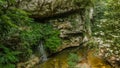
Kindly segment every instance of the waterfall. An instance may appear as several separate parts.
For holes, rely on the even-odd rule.
[[[45,51],[44,46],[42,41],[40,41],[38,48],[38,50],[41,56],[40,59],[42,62],[47,61],[48,57],[47,59],[47,55]]]

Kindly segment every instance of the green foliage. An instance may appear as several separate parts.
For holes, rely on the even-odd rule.
[[[10,28],[16,28],[17,29],[24,24],[25,24],[31,21],[31,20],[28,16],[28,14],[24,11],[16,8],[13,8],[9,9],[5,10],[7,11],[2,11],[1,9],[1,11],[5,13],[1,13],[0,18],[0,28],[1,26],[0,31],[1,35],[3,33],[7,33],[8,32]]]
[[[0,68],[15,68],[15,65],[13,64],[8,63],[10,64],[0,64]]]
[[[119,3],[118,0],[111,0],[109,1],[105,2],[107,1],[98,2],[100,3],[99,6],[96,7],[97,12],[96,16],[98,17],[96,18],[95,19],[95,25],[96,25],[98,26],[94,26],[93,29],[94,35],[101,37],[104,39],[109,40],[111,40],[115,42],[120,43],[116,41],[119,39],[120,33],[119,27],[120,29],[119,21],[120,23],[119,17],[120,13],[119,15],[120,10],[118,9],[120,6],[118,3]],[[115,41],[113,40],[118,39]],[[101,10],[97,10],[100,9],[101,8]]]
[[[43,40],[44,38],[46,48],[50,50],[51,51],[55,52],[58,47],[60,46],[62,41],[61,40],[59,37],[59,33],[60,34],[59,30],[53,28],[52,25],[48,24],[45,24],[43,27]]]
[[[40,37],[41,39],[41,33],[40,35],[41,31],[40,32],[41,28],[41,25],[39,24],[31,24],[34,23],[32,19],[28,17],[28,13],[27,13],[24,11],[15,7],[15,0],[0,0],[0,9],[1,7],[0,12],[0,52],[1,50],[0,55],[0,66],[2,66],[2,67],[2,68],[14,68],[15,67],[15,63],[19,61],[20,61],[20,58],[23,62],[23,60],[28,59],[28,58],[32,53],[32,46],[37,44],[36,43],[39,41]],[[5,67],[4,67],[3,66],[7,66]],[[4,6],[5,5],[7,6]]]
[[[60,38],[58,36],[54,36],[54,33],[53,36],[52,36],[47,39],[46,38],[45,46],[49,48],[50,50],[55,52],[58,47],[60,46],[61,42]]]
[[[3,57],[7,60],[13,61],[15,62],[9,62],[7,63],[8,65],[13,63],[16,62],[18,62],[13,59],[8,59],[13,57],[23,61],[24,60],[28,59],[28,58],[32,53],[32,47],[37,46],[39,42],[40,39],[44,39],[45,41],[46,48],[50,50],[51,51],[55,51],[57,47],[61,44],[61,41],[59,37],[58,38],[59,32],[60,31],[53,29],[53,27],[51,25],[47,24],[48,25],[44,24],[36,23],[30,18],[29,18],[27,13],[22,10],[15,8],[13,9],[8,10],[10,9],[8,9],[4,15],[3,13],[0,17],[0,34],[1,40],[0,38],[1,43],[0,44],[3,44],[0,46],[4,46],[4,47],[9,49],[13,52],[11,52],[9,58]],[[19,52],[17,51],[22,52],[16,56],[19,56],[19,59],[18,57],[14,57],[14,54],[11,53],[17,52]],[[6,57],[9,53],[9,50],[8,53],[5,53]],[[1,60],[3,58],[1,57],[0,57]],[[0,53],[1,55],[3,52]],[[1,65],[3,64],[2,62]],[[4,51],[6,51],[5,49]],[[3,61],[5,61],[4,59]]]
[[[31,23],[27,26],[25,26],[25,30],[23,26],[23,30],[21,30],[20,35],[20,37],[24,44],[29,45],[35,45],[37,43],[35,42],[39,42],[38,41],[42,36],[41,32],[42,28],[41,29],[41,24],[37,23],[33,24],[35,23]],[[21,29],[22,29],[22,28],[21,27]]]
[[[22,61],[24,57],[24,60],[27,60],[28,58],[32,53],[32,47],[34,47],[38,45],[37,43],[39,43],[39,40],[43,37],[42,32],[42,25],[38,23],[32,22],[31,23],[27,23],[19,26],[19,28],[13,28],[13,27],[9,29],[9,33],[8,31],[5,36],[2,38],[5,39],[1,41],[5,42],[3,43],[5,47],[6,46],[16,51],[19,51],[23,53],[19,54],[19,56],[21,59]],[[8,43],[5,43],[6,41]]]
[[[110,45],[109,49],[110,50],[106,52],[109,53],[109,56],[120,56],[119,52],[120,46],[120,24],[119,26],[120,22],[120,18],[119,20],[120,14],[120,8],[119,10],[120,6],[120,1],[118,0],[110,0],[106,1],[104,0],[100,0],[100,1],[96,3],[96,8],[95,6],[96,13],[95,20],[94,24],[97,26],[93,26],[93,36],[97,37],[98,39],[98,37],[102,39],[103,43],[103,44],[107,44],[106,43]],[[114,52],[116,52],[117,50],[118,54]],[[113,51],[112,53],[109,51]],[[108,59],[108,56],[107,57]]]
[[[70,53],[67,60],[68,60],[68,62],[69,68],[74,68],[78,61],[78,55],[74,53]]]
[[[0,45],[0,51],[1,49],[0,58],[0,68],[15,68],[15,65],[14,64],[10,64],[10,63],[14,63],[18,61],[18,59],[17,55],[21,53],[17,51],[13,51],[6,47],[2,45]]]

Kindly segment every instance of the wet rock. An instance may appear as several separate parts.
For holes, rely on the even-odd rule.
[[[85,63],[79,63],[81,64],[77,64],[76,67],[77,68],[81,68],[79,67],[84,68],[90,68],[89,64]]]
[[[32,68],[33,67],[40,62],[40,61],[39,57],[35,56],[33,56],[33,57],[28,60],[29,61],[19,63],[17,64],[17,68]]]
[[[36,66],[35,68],[42,68],[40,67],[45,68],[69,68],[68,61],[67,62],[69,55],[68,57],[69,53],[73,52],[78,54],[79,59],[77,60],[79,60],[74,67],[71,68],[113,68],[111,66],[104,61],[105,60],[99,57],[94,55],[95,51],[90,51],[86,52],[87,55],[83,55],[85,54],[85,52],[83,52],[84,47],[83,49],[79,50],[74,49],[61,51],[62,52],[58,54],[53,57],[50,58],[52,59],[50,59],[44,63]]]

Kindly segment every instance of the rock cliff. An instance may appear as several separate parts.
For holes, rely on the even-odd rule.
[[[63,49],[68,48],[66,47],[70,47],[79,46],[83,41],[85,30],[84,24],[83,20],[82,20],[80,15],[76,14],[72,15],[71,15],[65,18],[62,18],[58,20],[51,20],[52,25],[53,23],[54,28],[59,30],[60,31],[60,35],[59,36],[62,40],[62,44],[60,47],[59,46],[57,50],[60,51]]]
[[[49,17],[57,15],[64,13],[77,11],[85,9],[85,7],[90,5],[91,4],[91,0],[21,0],[17,1],[19,2],[19,7],[33,14],[31,16],[35,18],[40,18],[38,19],[45,17]]]
[[[88,39],[86,39],[85,35],[88,31],[86,27],[86,15],[88,15],[87,17],[89,18],[91,16],[89,12],[90,12],[90,6],[92,6],[92,4],[91,0],[23,0],[19,1],[19,7],[23,9],[32,14],[31,17],[32,17],[39,20],[39,19],[42,20],[44,18],[45,19],[50,17],[59,16],[54,18],[56,19],[51,20],[51,19],[48,21],[52,23],[55,29],[59,29],[60,33],[60,37],[62,40],[62,45],[59,47],[58,47],[57,51],[60,51],[68,47],[78,46],[84,41],[86,41],[82,39],[84,38],[87,42]],[[86,11],[88,11],[87,14],[86,13]],[[61,18],[58,17],[62,16],[61,17]],[[65,15],[67,16],[64,16]]]

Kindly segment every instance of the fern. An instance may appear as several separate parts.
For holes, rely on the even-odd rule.
[[[14,51],[12,51],[8,48],[2,45],[0,45],[0,49],[2,52],[0,54],[0,66],[2,66],[2,68],[5,68],[3,67],[5,64],[6,68],[13,68],[14,64],[10,64],[13,63],[19,62],[18,61],[17,55],[21,53],[20,52]]]
[[[58,47],[60,46],[62,41],[61,40],[59,37],[60,32],[58,31],[60,30],[55,30],[51,24],[45,24],[43,27],[43,32],[45,33],[42,33],[44,41],[45,41],[45,47],[51,51],[51,52],[55,52]]]

